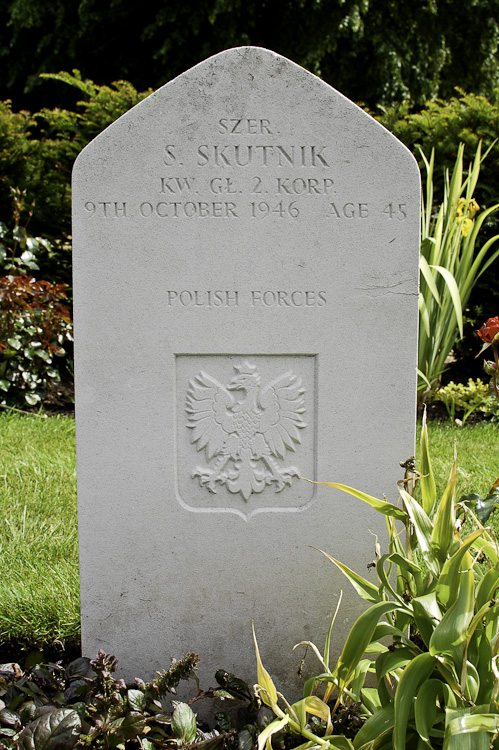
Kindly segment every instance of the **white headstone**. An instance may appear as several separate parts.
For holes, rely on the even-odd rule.
[[[383,545],[385,526],[376,513],[349,495],[309,484],[298,477],[341,482],[396,501],[401,462],[414,452],[419,238],[419,172],[414,158],[391,134],[349,100],[301,67],[266,49],[243,47],[218,54],[178,77],[128,112],[83,150],[74,170],[74,289],[76,345],[76,397],[83,650],[93,656],[99,647],[116,655],[129,678],[167,667],[171,659],[192,650],[200,654],[202,684],[214,683],[214,671],[220,667],[252,682],[257,679],[250,627],[253,618],[264,663],[283,691],[296,696],[297,641],[311,639],[322,643],[341,588],[347,590],[333,637],[337,653],[362,604],[347,582],[313,546],[321,548],[367,577],[377,533]]]

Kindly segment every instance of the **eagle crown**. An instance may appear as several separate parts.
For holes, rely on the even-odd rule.
[[[248,392],[260,386],[261,382],[261,377],[256,371],[256,367],[245,361],[242,365],[235,365],[236,375],[232,378],[227,386],[227,390],[242,390]]]

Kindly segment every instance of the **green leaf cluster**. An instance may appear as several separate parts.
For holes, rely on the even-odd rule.
[[[445,169],[452,170],[455,163],[457,144],[464,143],[467,151],[472,153],[476,151],[481,142],[485,150],[490,149],[499,137],[499,88],[495,88],[488,96],[464,91],[462,86],[456,88],[453,96],[446,100],[440,99],[426,101],[423,107],[415,111],[411,103],[406,102],[383,108],[375,115],[377,119],[415,153],[420,160],[420,165],[424,170],[424,163],[418,149],[428,155],[434,150],[438,160],[434,176],[438,200],[442,199],[444,182],[443,177]],[[479,202],[488,204],[499,203],[499,149],[497,145],[492,148],[486,161],[482,163],[477,188]]]
[[[490,385],[479,378],[475,380],[469,378],[467,384],[451,381],[446,385],[437,389],[432,395],[432,399],[443,403],[448,413],[450,420],[453,422],[457,413],[462,414],[462,425],[472,413],[477,412],[483,415],[496,415],[498,412],[498,404],[494,392],[491,393]]]
[[[213,698],[227,700],[242,699],[251,704],[252,696],[247,685],[224,672],[224,687],[201,692],[196,675],[198,657],[194,654],[188,654],[147,683],[138,678],[129,684],[115,676],[117,661],[115,657],[100,651],[96,659],[79,658],[64,667],[59,663],[39,663],[40,653],[34,654],[24,673],[17,664],[0,665],[0,747],[4,750],[71,750],[75,745],[106,750],[172,748],[180,749],[195,745],[206,750],[235,749],[236,733],[228,716],[219,713],[218,724],[226,727],[222,730],[205,731],[199,724],[191,704],[200,699]],[[166,709],[159,698],[175,695],[175,690],[181,680],[195,680],[195,694],[189,703],[172,699],[172,709]]]
[[[323,655],[311,644],[322,665],[322,672],[304,683],[304,706],[324,687],[322,719],[333,731],[322,735],[334,747],[347,747],[356,750],[420,750],[424,748],[450,750],[496,746],[499,723],[499,671],[496,665],[499,647],[499,606],[495,599],[499,584],[499,547],[492,531],[484,527],[467,506],[456,502],[456,463],[442,497],[438,499],[431,464],[425,419],[421,435],[421,469],[418,500],[409,490],[415,477],[407,469],[405,479],[399,485],[400,507],[337,483],[322,483],[353,495],[386,516],[389,535],[388,552],[377,551],[375,566],[378,581],[375,585],[326,553],[326,557],[342,572],[369,606],[354,624],[334,667],[328,666],[332,626],[328,634]],[[334,718],[340,707],[359,704],[365,721],[352,742],[334,732]],[[285,717],[289,728],[298,704],[284,710],[270,697],[276,690],[263,670],[257,650],[259,691],[276,715],[273,725],[276,732]],[[322,744],[317,738],[307,737],[311,725],[305,721],[292,728],[308,741],[299,748],[309,748]],[[376,677],[376,687],[369,687],[366,678],[370,674]],[[267,728],[264,742],[259,742],[261,750],[272,732]],[[404,534],[397,526],[404,523]]]
[[[20,222],[23,209],[24,194],[14,190],[15,213],[13,231],[0,221],[0,274],[6,274],[0,277],[0,404],[35,406],[40,403],[50,382],[60,380],[59,371],[53,358],[65,355],[64,343],[72,340],[72,326],[65,285],[36,280],[31,274],[39,269],[38,258],[41,249],[50,255],[52,251],[51,244],[41,237],[32,237]]]

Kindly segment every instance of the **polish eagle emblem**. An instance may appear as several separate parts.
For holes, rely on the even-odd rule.
[[[284,460],[287,451],[294,451],[301,442],[301,431],[307,426],[304,420],[305,406],[305,392],[301,379],[289,370],[262,387],[261,377],[255,365],[245,361],[234,366],[235,374],[226,386],[202,370],[189,381],[186,400],[187,426],[191,432],[191,441],[198,451],[203,451],[208,465],[195,467],[191,475],[212,493],[216,493],[218,486],[225,486],[231,493],[240,495],[247,503],[252,493],[260,493],[268,486],[273,485],[278,493],[291,484],[293,477],[300,476],[296,466],[280,467],[279,462]]]

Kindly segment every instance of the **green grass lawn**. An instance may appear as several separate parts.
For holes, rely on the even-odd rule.
[[[36,417],[23,417],[0,414],[0,644],[52,645],[58,643],[71,645],[79,643],[79,593],[74,419],[66,417],[41,419]]]
[[[74,420],[68,417],[52,417],[45,419],[1,413],[0,418],[0,644],[51,647],[55,645],[76,646],[79,641],[78,554],[77,543],[75,447]],[[458,452],[458,496],[473,491],[485,494],[499,475],[499,425],[490,423],[467,425],[461,429],[448,424],[429,423],[430,447],[437,484],[440,493],[446,485],[453,459],[455,444]],[[493,523],[499,527],[499,519]]]

